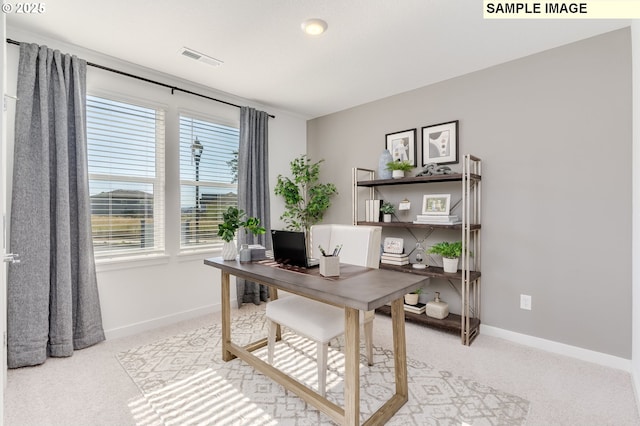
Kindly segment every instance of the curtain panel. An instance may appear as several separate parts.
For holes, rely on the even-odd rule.
[[[268,164],[268,113],[248,107],[241,107],[240,118],[238,167],[238,207],[246,212],[248,216],[258,217],[266,230],[266,234],[257,236],[247,235],[242,229],[238,234],[238,243],[260,244],[265,246],[267,250],[271,250],[270,225],[270,198]],[[266,286],[241,279],[236,279],[237,300],[239,308],[243,303],[252,303],[257,304],[268,299],[268,290]]]
[[[11,217],[10,251],[20,254],[21,262],[9,266],[7,292],[8,364],[10,368],[41,364],[49,357],[70,357],[75,349],[81,349],[104,340],[104,336],[96,277],[91,230],[91,216],[88,179],[86,127],[86,61],[34,44],[21,43],[18,79]]]

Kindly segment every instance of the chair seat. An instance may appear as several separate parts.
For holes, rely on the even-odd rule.
[[[266,317],[276,323],[285,325],[298,333],[316,341],[325,343],[338,336],[344,333],[344,310],[340,308],[306,298],[297,296],[290,296],[268,302],[266,308]]]

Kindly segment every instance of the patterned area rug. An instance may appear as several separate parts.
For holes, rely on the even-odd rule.
[[[223,362],[221,358],[221,333],[219,324],[198,329],[118,354],[120,363],[141,391],[142,396],[131,400],[129,405],[138,425],[295,425],[334,425],[329,418],[242,361]],[[530,406],[527,400],[483,385],[412,359],[408,359],[409,387],[409,400],[387,424],[394,425],[523,425]],[[394,386],[393,354],[391,350],[374,346],[374,366],[369,367],[361,355],[361,421],[365,420],[393,394]],[[274,362],[278,368],[310,387],[317,389],[316,344],[286,331],[276,347]],[[255,311],[242,315],[234,312],[232,330],[233,341],[243,345],[267,336],[264,311]],[[327,384],[327,398],[343,407],[343,390],[342,373],[345,361],[340,349],[344,342],[337,338],[329,349]],[[266,347],[253,353],[266,361]]]

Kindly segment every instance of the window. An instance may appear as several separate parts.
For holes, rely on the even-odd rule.
[[[124,255],[135,255],[164,251],[164,111],[158,109],[87,95],[87,125],[89,182],[91,202],[91,217],[94,252],[97,258]]]
[[[210,248],[221,247],[222,241],[217,235],[218,224],[222,222],[222,213],[230,206],[237,206],[237,160],[239,141],[239,132],[237,128],[184,115],[180,115],[180,175],[181,221],[181,249]]]

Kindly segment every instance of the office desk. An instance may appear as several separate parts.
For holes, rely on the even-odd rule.
[[[296,272],[274,266],[270,261],[243,263],[236,261],[225,261],[220,258],[205,259],[205,264],[221,270],[222,320],[222,355],[226,362],[238,357],[332,418],[337,423],[351,426],[359,424],[360,409],[359,358],[359,310],[373,310],[391,301],[396,391],[394,395],[363,424],[370,425],[384,424],[408,399],[408,392],[403,295],[427,283],[428,277],[381,269],[377,269],[341,264],[341,276],[337,278],[327,278],[320,276],[317,267],[306,273]],[[231,341],[230,301],[230,275],[246,279],[269,286],[272,300],[277,299],[277,289],[282,290],[345,308],[345,341],[344,408],[338,406],[269,364],[254,356],[251,352],[266,345],[266,338],[242,347]]]

